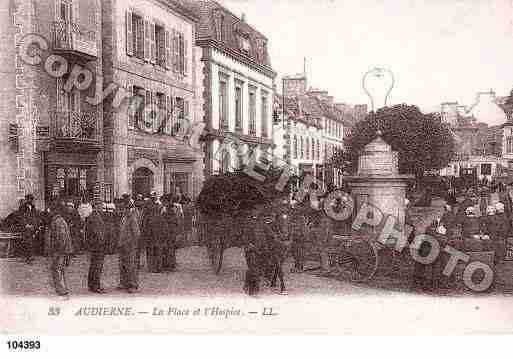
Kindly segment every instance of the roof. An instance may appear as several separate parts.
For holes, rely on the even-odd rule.
[[[189,7],[185,6],[184,5],[181,1],[177,0],[164,0],[165,4],[166,3],[180,13],[185,16],[196,22],[200,19],[199,18]]]
[[[293,117],[296,121],[305,123],[306,124],[312,126],[320,127],[320,122],[316,120],[320,120],[322,116],[322,111],[312,99],[307,96],[288,97],[284,97],[278,94],[274,96],[275,102],[282,110],[283,108],[283,103],[285,103],[285,112],[289,116]]]
[[[222,50],[234,52],[239,56],[249,58],[257,64],[271,69],[271,63],[267,48],[267,38],[253,27],[235,15],[228,9],[213,0],[168,0],[170,1],[177,2],[195,14],[199,19],[196,30],[196,42],[208,41],[212,41]],[[239,36],[245,37],[249,40],[251,47],[249,55],[240,49]]]

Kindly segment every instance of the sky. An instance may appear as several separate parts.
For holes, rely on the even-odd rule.
[[[336,102],[355,103],[371,103],[362,86],[362,76],[373,67],[383,67],[392,71],[395,81],[387,104],[404,103],[418,105],[424,112],[439,111],[441,101],[456,101],[467,106],[474,103],[477,91],[494,90],[498,96],[508,95],[513,87],[513,0],[391,0],[387,1],[369,0],[348,1],[344,0],[217,0],[237,15],[244,13],[247,22],[256,28],[268,38],[272,66],[278,73],[277,83],[279,89],[282,76],[303,72],[305,56],[308,80],[310,86],[327,90],[334,97]]]

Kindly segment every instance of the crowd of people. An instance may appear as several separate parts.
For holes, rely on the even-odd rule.
[[[66,279],[66,269],[78,253],[88,252],[90,261],[88,276],[88,289],[92,292],[101,294],[105,292],[101,282],[105,255],[118,253],[120,274],[118,289],[133,293],[139,289],[139,273],[142,255],[146,252],[147,271],[156,273],[176,271],[176,248],[190,237],[195,214],[191,200],[177,188],[174,193],[158,197],[156,192],[152,192],[148,198],[138,195],[133,198],[127,194],[112,203],[107,203],[82,197],[78,204],[58,198],[53,199],[44,211],[38,211],[35,206],[33,195],[29,194],[20,203],[19,209],[3,221],[3,225],[21,234],[21,240],[16,251],[27,264],[32,264],[36,253],[40,252],[49,258],[49,271],[55,291],[59,296],[66,297],[70,294]],[[36,247],[41,244],[43,248],[38,251]]]
[[[435,220],[427,230],[427,233],[433,236],[442,244],[448,244],[452,247],[464,252],[493,252],[493,265],[505,260],[507,239],[512,233],[512,200],[503,183],[486,182],[482,181],[477,188],[471,187],[463,193],[463,199],[458,201],[454,189],[450,187],[445,198],[446,202],[443,215]],[[434,289],[454,286],[454,276],[448,277],[442,275],[443,269],[448,260],[448,255],[444,253],[431,265],[424,265],[420,263],[415,263],[414,284],[419,287]],[[429,254],[429,245],[420,248],[420,256]]]

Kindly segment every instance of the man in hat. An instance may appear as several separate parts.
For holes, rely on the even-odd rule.
[[[56,201],[50,205],[50,212],[51,219],[50,224],[47,228],[45,235],[45,252],[48,256],[50,264],[50,272],[53,286],[57,294],[67,300],[69,292],[67,284],[65,269],[69,264],[69,258],[72,253],[72,241],[68,225],[62,215],[63,209],[60,203]]]
[[[153,191],[150,194],[150,199],[146,207],[142,223],[142,233],[147,249],[147,263],[149,272],[157,273],[162,272],[162,249],[165,243],[165,233],[162,227],[165,221],[162,220],[161,207],[158,201],[157,192]]]
[[[91,292],[102,294],[106,291],[101,287],[101,278],[105,256],[106,245],[105,240],[105,227],[101,211],[102,205],[102,201],[95,201],[93,204],[93,209],[91,214],[87,218],[85,224],[86,249],[90,252],[90,264],[88,276],[88,287]]]
[[[161,212],[164,220],[167,233],[163,238],[164,242],[162,249],[162,269],[165,271],[176,271],[176,237],[179,225],[177,209],[172,202],[172,197],[169,193],[168,195],[162,196],[161,200],[163,205]]]
[[[139,272],[138,253],[141,233],[139,225],[139,219],[135,207],[134,201],[126,197],[123,203],[124,210],[120,225],[119,242],[119,255],[120,277],[120,284],[118,287],[119,290],[125,290],[131,293],[137,292],[139,288]]]
[[[22,238],[25,260],[27,264],[32,264],[33,260],[33,252],[34,244],[36,233],[39,227],[38,215],[35,206],[33,202],[34,198],[32,194],[27,194],[23,203],[21,206],[20,219],[21,217]]]

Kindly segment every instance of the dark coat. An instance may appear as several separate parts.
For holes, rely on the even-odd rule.
[[[462,230],[462,237],[465,239],[472,237],[473,235],[477,235],[480,234],[481,228],[481,223],[479,218],[475,217],[464,217],[462,221],[461,220]]]
[[[121,219],[119,235],[119,247],[123,250],[127,251],[136,250],[139,248],[139,244],[141,233],[139,225],[139,221],[137,213],[134,208],[134,210],[127,210]]]
[[[102,252],[106,250],[105,233],[105,225],[103,220],[102,215],[99,211],[93,209],[93,211],[86,220],[85,225],[85,236],[86,240],[85,243],[87,251],[96,252]]]
[[[144,240],[148,245],[157,246],[165,246],[168,240],[169,232],[168,224],[166,220],[162,214],[162,209],[159,205],[154,203],[150,203],[147,208],[143,216],[142,223],[142,233]]]
[[[49,256],[58,255],[63,255],[72,253],[72,242],[68,225],[64,219],[60,214],[55,214],[52,218],[50,225],[46,230],[45,239],[45,251]]]

